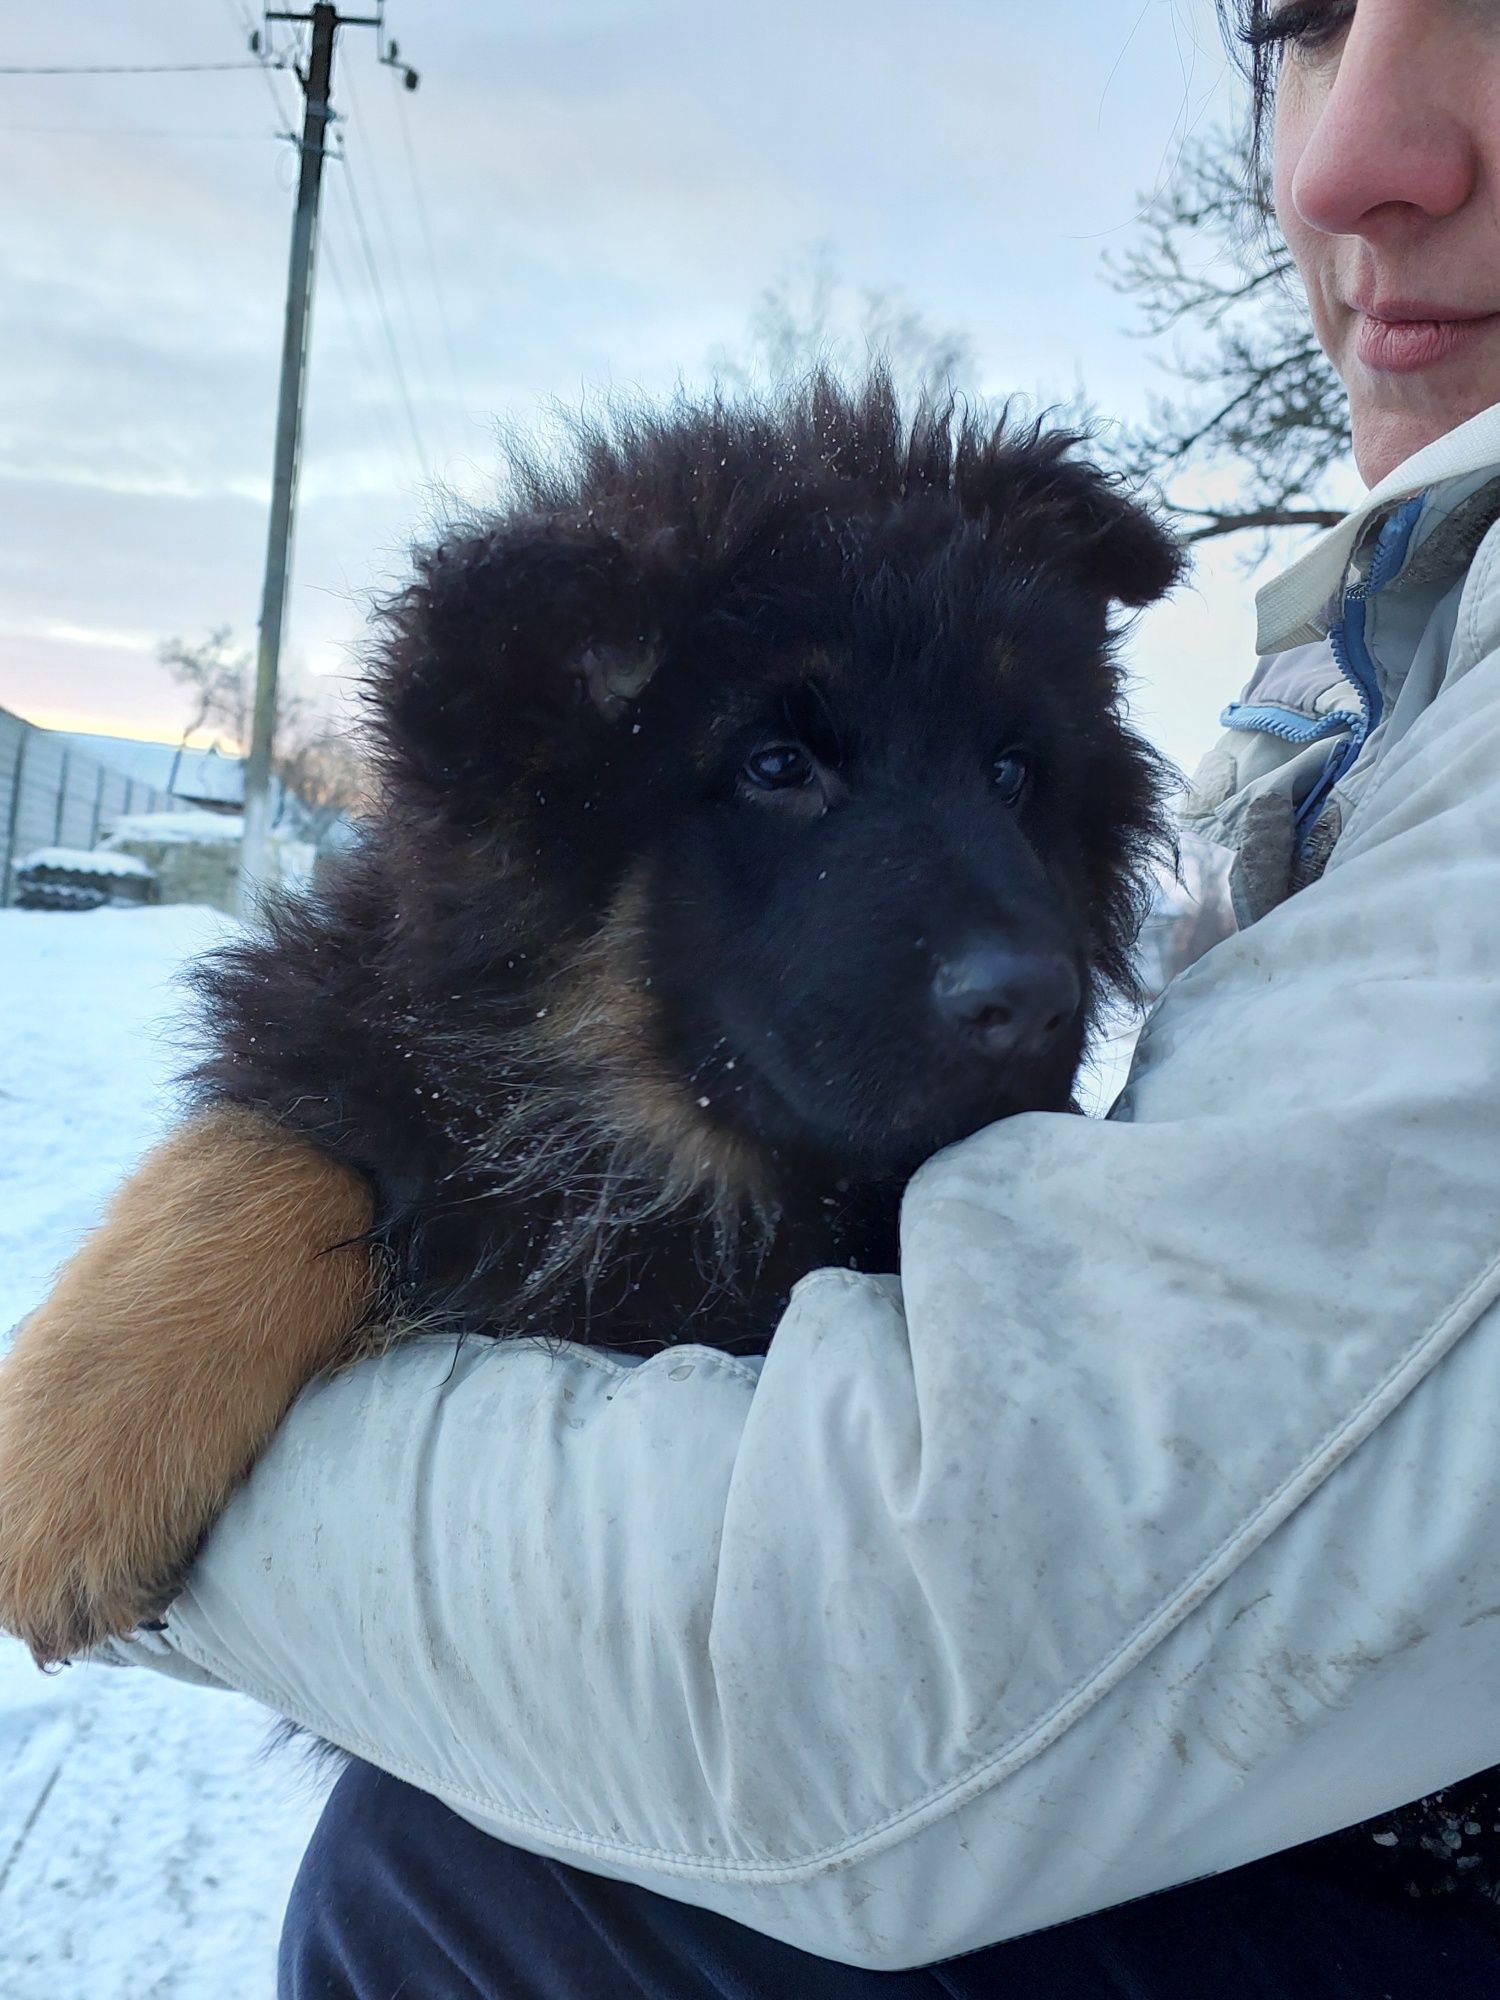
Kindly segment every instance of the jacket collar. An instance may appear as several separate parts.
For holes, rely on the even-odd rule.
[[[1263,587],[1257,595],[1257,651],[1263,654],[1314,641],[1327,632],[1325,609],[1341,586],[1351,558],[1369,523],[1401,500],[1438,485],[1500,467],[1500,405],[1494,405],[1422,449],[1389,473],[1340,524],[1322,534],[1292,567]]]

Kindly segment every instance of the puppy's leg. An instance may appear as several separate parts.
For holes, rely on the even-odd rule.
[[[374,1259],[360,1237],[371,1221],[370,1193],[359,1177],[304,1142],[241,1110],[220,1110],[186,1126],[150,1154],[112,1201],[103,1223],[65,1268],[51,1297],[24,1325],[0,1370],[0,1627],[24,1637],[40,1664],[61,1659],[149,1618],[302,1386],[344,1355],[374,1296]]]

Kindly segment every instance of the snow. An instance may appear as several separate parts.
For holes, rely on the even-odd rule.
[[[82,1665],[43,1677],[20,1646],[0,1636],[0,1995],[17,2000],[273,2000],[275,1941],[288,1889],[320,1801],[296,1752],[266,1753],[268,1717],[250,1702],[162,1680],[146,1672]],[[183,1007],[173,979],[182,963],[232,932],[230,919],[197,906],[169,906],[68,915],[0,909],[0,1328],[0,1337],[44,1297],[56,1267],[99,1214],[111,1188],[172,1118],[170,1078],[183,1059],[169,1027]]]
[[[150,878],[153,872],[145,862],[132,855],[114,853],[101,849],[86,850],[61,847],[51,847],[33,851],[18,864],[18,873],[36,869],[57,869],[71,872],[119,876],[142,876]]]
[[[124,815],[114,821],[105,845],[113,846],[123,843],[239,842],[243,831],[243,815],[238,812],[218,812],[205,809]]]

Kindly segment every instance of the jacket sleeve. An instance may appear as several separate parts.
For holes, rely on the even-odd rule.
[[[211,1539],[163,1634],[125,1649],[166,1669],[233,1685],[418,1785],[506,1839],[715,1909],[816,1953],[880,1969],[927,1962],[1241,1862],[1417,1796],[1494,1761],[1500,1740],[1500,1544],[1493,1414],[1500,1400],[1500,662],[1489,658],[1447,689],[1376,772],[1322,880],[1208,954],[1164,998],[1117,1118],[1019,1117],[946,1152],[920,1172],[905,1204],[903,1282],[824,1271],[803,1282],[761,1368],[689,1347],[632,1368],[576,1348],[408,1346],[307,1392]]]

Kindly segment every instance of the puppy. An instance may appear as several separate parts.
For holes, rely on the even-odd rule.
[[[520,466],[506,511],[450,534],[386,611],[367,680],[382,790],[359,847],[319,895],[286,902],[198,974],[207,1033],[193,1119],[145,1162],[21,1334],[0,1378],[0,1621],[51,1662],[151,1617],[299,1389],[318,1372],[410,1331],[545,1336],[641,1349],[683,1339],[763,1349],[795,1279],[822,1263],[893,1270],[904,1181],[930,1152],[1013,1112],[1066,1109],[1101,997],[1125,985],[1147,864],[1165,845],[1161,765],[1122,720],[1114,611],[1156,600],[1179,575],[1178,548],[1062,435],[924,407],[908,425],[880,376],[854,391],[822,376],[773,404],[684,403],[577,430],[569,458]]]

